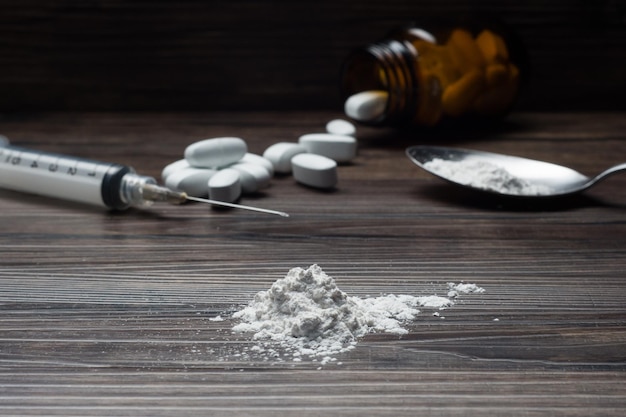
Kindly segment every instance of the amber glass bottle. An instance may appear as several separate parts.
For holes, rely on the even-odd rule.
[[[465,25],[437,31],[431,31],[412,25],[393,32],[383,40],[360,49],[351,54],[346,61],[342,72],[341,87],[347,115],[353,119],[368,125],[390,126],[409,125],[433,126],[446,121],[467,118],[480,118],[485,119],[502,116],[508,112],[518,96],[523,80],[527,76],[528,61],[524,50],[510,32],[502,28]]]

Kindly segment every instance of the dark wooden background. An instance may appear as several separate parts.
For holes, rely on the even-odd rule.
[[[473,1],[451,0],[390,0],[377,2],[320,0],[314,1],[204,0],[0,0],[0,111],[47,110],[157,110],[306,109],[339,109],[338,74],[344,58],[352,49],[378,39],[392,28],[413,18],[428,24],[430,16],[457,16],[469,13],[492,13],[501,17],[517,31],[526,43],[533,67],[532,82],[519,107],[526,110],[589,110],[624,109],[626,58],[626,3],[622,0],[493,0]]]

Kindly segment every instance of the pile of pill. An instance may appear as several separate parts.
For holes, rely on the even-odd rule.
[[[511,61],[507,46],[502,37],[489,30],[484,30],[475,37],[468,31],[463,29],[455,29],[445,43],[438,44],[433,36],[422,30],[411,30],[411,45],[416,52],[419,69],[416,73],[418,84],[426,87],[418,89],[416,120],[427,125],[435,124],[444,116],[457,117],[470,112],[482,115],[496,115],[506,110],[513,100],[518,90],[520,72],[517,66]],[[387,109],[389,95],[387,91],[396,88],[389,82],[385,71],[381,68],[378,72],[378,89],[359,92],[349,97],[344,104],[344,110],[347,116],[355,120],[365,122],[373,122],[383,118]]]
[[[187,146],[184,152],[184,158],[168,164],[162,171],[162,176],[165,186],[173,190],[184,192],[191,196],[233,203],[243,195],[255,193],[269,185],[272,177],[276,174],[286,175],[291,174],[298,183],[314,188],[329,189],[336,187],[338,181],[337,168],[338,164],[347,163],[355,157],[357,149],[356,128],[348,121],[337,119],[327,122],[325,133],[311,133],[300,136],[297,142],[278,142],[268,147],[261,155],[249,152],[247,144],[243,139],[236,137],[221,137],[202,140]]]

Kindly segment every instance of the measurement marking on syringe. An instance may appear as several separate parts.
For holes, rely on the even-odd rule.
[[[48,170],[53,173],[58,171],[59,166],[58,164],[59,158],[56,159],[56,160],[48,165]]]
[[[5,163],[9,163],[13,165],[19,165],[21,161],[21,157],[20,157],[19,153],[16,152],[15,154],[11,152],[7,152],[7,157],[6,155]]]

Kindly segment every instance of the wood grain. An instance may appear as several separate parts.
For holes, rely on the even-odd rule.
[[[281,2],[241,0],[236,1],[160,0],[56,1],[52,4],[39,0],[20,1],[2,0],[0,4],[0,92],[0,111],[39,110],[184,110],[341,109],[338,81],[341,65],[352,50],[380,39],[392,29],[413,20],[428,28],[434,17],[453,19],[473,13],[498,15],[519,33],[527,47],[532,62],[532,79],[522,105],[523,110],[623,110],[626,33],[624,1],[524,0],[520,1],[392,0],[383,2],[329,1]]]
[[[127,415],[336,416],[470,415],[557,416],[622,415],[626,402],[626,200],[623,177],[617,175],[580,197],[533,204],[489,198],[449,187],[412,165],[403,153],[408,144],[435,143],[509,153],[563,163],[590,175],[625,159],[624,113],[608,113],[515,114],[504,124],[488,130],[396,132],[359,129],[360,151],[354,163],[340,167],[338,190],[326,193],[296,185],[290,176],[274,178],[270,188],[241,202],[290,212],[290,219],[234,210],[214,210],[195,204],[184,206],[158,205],[149,210],[112,213],[0,189],[0,415]],[[231,314],[295,266],[307,266],[316,262],[350,295],[364,297],[384,294],[445,295],[448,282],[473,282],[487,290],[484,294],[463,296],[439,317],[427,309],[408,325],[409,335],[371,334],[360,340],[356,348],[323,367],[319,361],[294,362],[286,357],[269,358],[253,353],[251,335],[231,333]],[[0,131],[21,146],[131,164],[141,173],[158,176],[163,165],[181,156],[184,147],[195,140],[226,134],[244,137],[256,153],[279,140],[295,140],[300,134],[321,130],[334,112],[226,112],[218,113],[54,113],[5,116],[0,122]],[[225,321],[211,321],[219,314]]]

